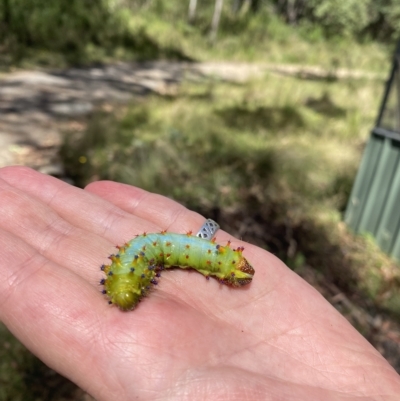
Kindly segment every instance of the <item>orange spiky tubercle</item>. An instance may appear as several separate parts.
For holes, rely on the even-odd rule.
[[[189,234],[175,234],[163,232],[159,234],[142,234],[118,248],[118,254],[108,256],[111,261],[110,265],[100,267],[106,275],[100,282],[104,287],[103,293],[109,297],[109,303],[117,305],[122,310],[132,310],[148,292],[152,286],[158,284],[157,279],[164,268],[179,267],[184,269],[189,268],[195,269],[207,278],[214,277],[221,283],[235,287],[239,287],[250,283],[254,274],[254,269],[242,255],[243,248],[231,249],[229,241],[227,246],[217,245],[214,240],[210,241]]]

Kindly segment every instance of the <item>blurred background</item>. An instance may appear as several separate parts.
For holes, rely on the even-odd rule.
[[[398,263],[381,252],[370,234],[354,235],[342,220],[364,148],[377,117],[400,31],[400,2],[396,0],[193,0],[175,2],[160,0],[0,0],[0,165],[23,164],[81,187],[95,180],[108,179],[135,185],[170,197],[219,222],[222,228],[236,236],[270,251],[321,292],[391,363],[400,373],[400,272]],[[0,324],[0,400],[91,400],[90,396],[44,365],[27,350]]]

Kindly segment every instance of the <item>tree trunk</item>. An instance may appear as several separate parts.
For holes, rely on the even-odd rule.
[[[216,0],[214,12],[211,27],[210,38],[213,43],[216,39],[219,23],[223,5],[223,0]]]
[[[188,17],[189,23],[193,23],[193,22],[195,18],[196,9],[197,5],[197,0],[190,0],[189,7]]]
[[[297,18],[295,4],[295,0],[287,0],[287,17],[289,24],[293,25],[297,22]]]
[[[243,0],[234,0],[232,7],[232,11],[236,14],[239,12],[243,4]]]

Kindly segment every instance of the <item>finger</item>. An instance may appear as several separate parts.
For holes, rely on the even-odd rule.
[[[1,202],[0,227],[18,237],[27,243],[48,259],[68,268],[93,283],[98,283],[99,273],[97,269],[89,268],[93,266],[99,266],[106,261],[102,254],[103,249],[108,249],[112,252],[113,244],[100,236],[89,231],[75,226],[66,221],[48,206],[18,189],[11,186],[0,178],[0,196]]]
[[[113,204],[93,194],[65,183],[53,177],[42,174],[28,168],[19,166],[0,169],[0,177],[10,185],[34,197],[50,207],[65,220],[71,224],[103,237],[113,242],[122,243],[130,239],[135,235],[144,231],[156,232],[162,230],[158,226],[139,217],[129,214]]]
[[[89,184],[84,190],[93,193],[114,204],[123,210],[129,213],[143,218],[169,231],[184,233],[191,229],[195,234],[204,222],[205,218],[199,214],[189,210],[180,204],[168,198],[161,195],[151,193],[142,189],[128,185],[109,181],[100,181]]]
[[[46,176],[28,168],[22,167],[0,168],[0,177],[13,186],[33,196],[52,207],[57,213],[72,224],[78,227],[85,228],[114,242],[121,243],[128,241],[135,235],[144,232],[159,232],[166,229],[180,233],[185,233],[189,231],[197,232],[205,220],[202,216],[165,197],[147,192],[124,184],[110,183],[108,200],[95,195],[91,190],[84,191],[80,190],[52,177]],[[113,198],[124,200],[130,198],[133,206],[125,211],[113,202]],[[233,238],[221,230],[218,233],[218,239],[222,241]],[[76,213],[79,209],[80,214]]]

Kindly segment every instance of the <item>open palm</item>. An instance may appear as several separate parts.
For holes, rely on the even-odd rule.
[[[125,185],[111,182],[97,182],[82,190],[24,167],[10,167],[0,170],[0,273],[0,318],[25,345],[47,364],[72,380],[99,400],[347,400],[398,400],[400,396],[400,380],[398,375],[371,345],[309,285],[268,252],[237,240],[222,231],[217,231],[217,242],[245,247],[244,255],[254,267],[256,272],[252,283],[244,288],[232,289],[191,271],[176,270],[164,272],[156,289],[132,312],[122,312],[107,303],[100,291],[99,281],[103,277],[99,267],[115,249],[115,245],[123,243],[140,233],[166,230],[179,233],[196,232],[204,221],[203,217],[164,197]]]

